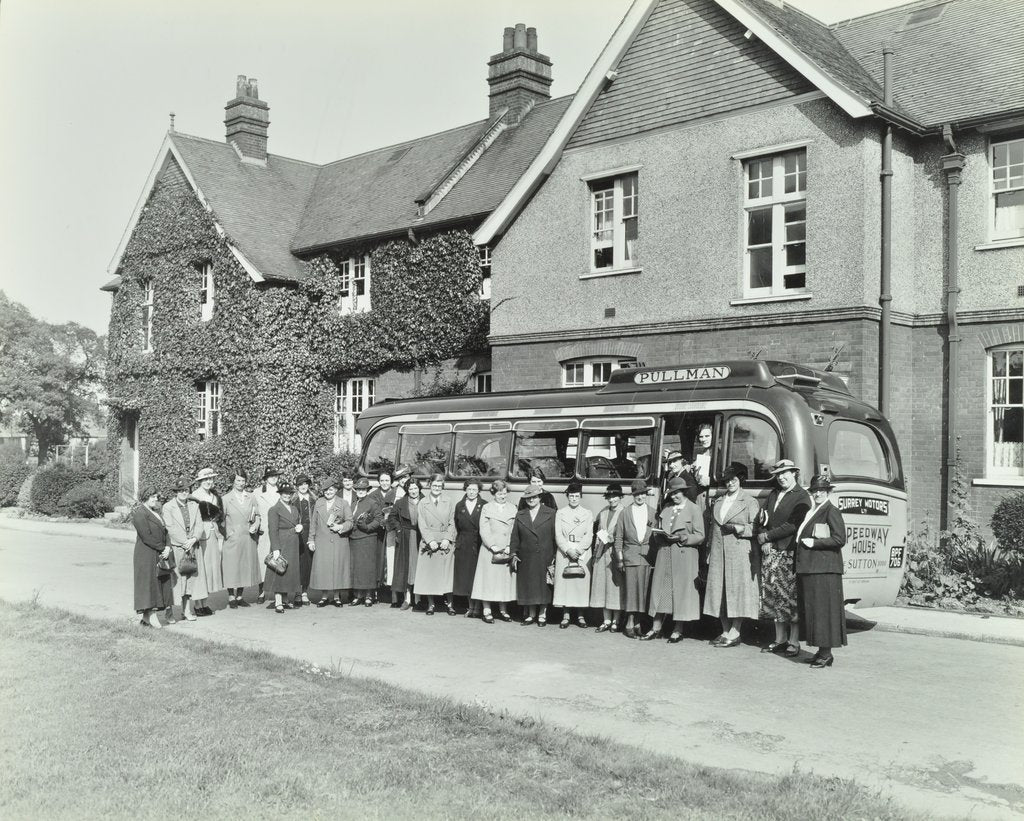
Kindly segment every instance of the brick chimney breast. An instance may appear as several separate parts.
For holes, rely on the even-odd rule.
[[[492,56],[488,62],[489,106],[489,117],[493,117],[504,108],[510,109],[506,119],[509,125],[517,125],[533,106],[538,102],[550,99],[550,88],[552,81],[552,64],[549,57],[538,52],[537,29],[521,24],[503,29],[502,52]]]
[[[225,105],[226,141],[235,147],[243,159],[265,162],[267,158],[267,152],[269,117],[269,106],[259,99],[257,79],[238,74],[236,85],[236,96]]]

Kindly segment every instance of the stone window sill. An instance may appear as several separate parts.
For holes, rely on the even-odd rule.
[[[642,273],[642,268],[638,267],[626,268],[610,269],[606,271],[590,272],[580,275],[579,279],[583,280],[631,274],[638,274]]]
[[[1005,248],[1024,247],[1024,237],[1018,237],[991,241],[974,246],[974,251],[983,251],[996,250]]]
[[[972,485],[977,486],[1004,487],[1024,487],[1024,477],[1009,477],[1005,478],[977,478],[972,481]]]
[[[730,306],[737,306],[766,303],[770,303],[791,301],[808,300],[812,298],[813,294],[809,292],[799,292],[786,294],[758,297],[754,297],[735,299],[730,301]]]

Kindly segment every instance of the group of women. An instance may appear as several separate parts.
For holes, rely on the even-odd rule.
[[[161,507],[155,488],[143,493],[133,519],[138,533],[135,554],[135,605],[144,625],[158,627],[160,610],[173,622],[173,603],[187,620],[212,613],[206,601],[210,592],[227,588],[229,608],[246,607],[244,588],[258,586],[258,603],[271,595],[276,613],[311,602],[308,591],[320,591],[317,607],[352,605],[374,606],[379,589],[390,587],[392,608],[456,615],[455,598],[468,600],[466,615],[490,624],[513,619],[509,605],[521,607],[523,625],[547,626],[549,605],[560,609],[560,628],[586,627],[589,608],[602,613],[598,633],[617,633],[641,640],[657,639],[670,621],[669,643],[682,640],[681,625],[708,615],[721,619],[722,632],[711,644],[718,649],[738,646],[743,619],[772,618],[776,636],[761,652],[801,656],[801,640],[819,649],[810,660],[812,669],[833,665],[832,648],[846,644],[841,552],[846,530],[840,513],[828,500],[830,482],[816,475],[805,492],[794,463],[781,459],[771,470],[778,484],[763,504],[742,488],[743,466],[728,466],[720,478],[726,490],[710,504],[705,484],[688,481],[679,467],[682,456],[672,453],[663,509],[655,510],[647,482],[634,480],[627,496],[619,483],[606,486],[606,505],[595,515],[582,505],[583,487],[570,481],[560,509],[538,470],[516,506],[505,481],[488,484],[490,501],[484,501],[482,480],[468,479],[457,503],[445,496],[445,476],[414,477],[408,465],[379,475],[379,487],[372,490],[367,479],[330,478],[316,498],[305,475],[296,477],[295,486],[281,481],[279,471],[268,469],[261,488],[249,494],[244,470],[234,473],[231,490],[222,497],[213,490],[214,470],[202,469],[193,483],[177,482],[173,497]]]

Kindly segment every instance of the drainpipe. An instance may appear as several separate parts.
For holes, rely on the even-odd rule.
[[[942,131],[948,153],[941,158],[943,172],[946,176],[947,189],[946,252],[947,261],[946,308],[948,353],[948,375],[946,383],[946,398],[948,419],[947,430],[947,445],[945,479],[947,504],[943,505],[943,528],[949,528],[949,514],[948,503],[952,496],[957,458],[958,421],[956,402],[958,389],[960,336],[957,317],[958,301],[960,290],[958,278],[958,196],[962,170],[965,164],[965,155],[958,151],[951,125],[944,125]]]
[[[881,230],[880,301],[881,311],[879,334],[879,408],[884,416],[889,416],[891,404],[891,301],[892,215],[892,124],[886,122],[882,145],[881,194]],[[883,46],[883,93],[885,106],[890,109],[893,102],[891,68],[891,58],[893,50],[887,41]]]

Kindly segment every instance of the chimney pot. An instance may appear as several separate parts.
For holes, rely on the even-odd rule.
[[[269,105],[259,100],[257,78],[249,78],[245,75],[238,75],[236,81],[236,96],[225,105],[226,141],[230,144],[245,158],[266,162],[267,150],[269,119]]]
[[[514,27],[504,27],[502,50],[505,52],[513,50],[514,38],[514,34],[515,30]]]
[[[503,51],[491,57],[488,63],[489,105],[489,117],[493,118],[503,109],[509,109],[504,121],[511,126],[517,125],[536,103],[550,99],[550,88],[552,81],[550,59],[537,51],[537,29],[521,23],[513,27],[505,27],[503,37]]]
[[[514,41],[514,48],[519,49],[526,49],[527,45],[527,41],[526,28],[525,24],[520,23],[515,26]]]
[[[538,44],[537,31],[535,27],[528,27],[526,31],[527,41],[527,50],[533,53],[536,53],[538,49]]]

